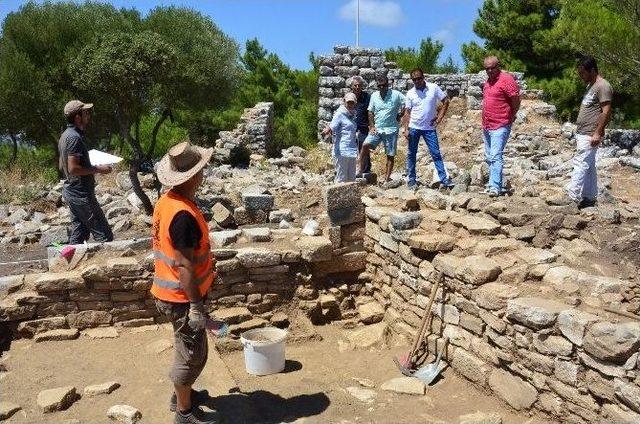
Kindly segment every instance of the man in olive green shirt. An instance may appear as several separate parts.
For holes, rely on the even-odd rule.
[[[579,60],[577,71],[581,79],[588,84],[586,93],[583,98],[576,124],[577,124],[576,135],[577,153],[573,160],[574,166],[570,181],[566,188],[568,196],[581,208],[595,205],[596,199],[598,193],[596,165],[596,152],[604,137],[604,130],[611,117],[611,104],[613,92],[610,84],[603,78],[599,74],[596,60],[589,56],[585,56]]]

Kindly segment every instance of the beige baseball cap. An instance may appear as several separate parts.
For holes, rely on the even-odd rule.
[[[346,95],[345,93],[344,100],[346,102],[353,102],[357,103],[357,98],[355,94],[353,93],[347,93]]]
[[[84,103],[78,100],[70,100],[64,107],[64,115],[67,117],[73,115],[81,110],[85,110],[93,108],[93,103]]]

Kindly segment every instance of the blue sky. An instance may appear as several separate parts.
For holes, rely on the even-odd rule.
[[[293,68],[306,69],[310,67],[308,60],[309,53],[323,54],[332,52],[332,47],[337,44],[355,45],[355,0],[185,0],[163,1],[144,0],[138,1],[108,0],[117,7],[134,7],[143,12],[160,5],[178,5],[193,8],[211,17],[216,24],[242,46],[247,39],[257,37],[268,50],[276,53]],[[360,46],[385,48],[395,46],[417,47],[421,39],[431,37],[442,41],[444,45],[442,60],[449,54],[461,65],[460,48],[462,43],[477,39],[472,30],[472,25],[483,0],[360,0]],[[12,0],[0,0],[0,19],[4,20],[7,14],[18,9],[25,2]]]

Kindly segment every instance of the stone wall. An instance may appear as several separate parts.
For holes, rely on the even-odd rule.
[[[387,75],[393,88],[405,93],[414,86],[409,74],[398,68],[395,62],[386,61],[382,50],[375,48],[361,48],[342,46],[335,46],[333,54],[319,56],[318,61],[320,66],[319,91],[318,127],[321,131],[331,119],[334,111],[338,108],[342,101],[342,97],[349,92],[353,76],[359,75],[367,82],[369,91],[376,91],[375,77],[380,74]],[[450,74],[426,75],[427,81],[436,83],[451,96],[466,96],[470,109],[480,109],[482,94],[481,86],[486,80],[486,74],[482,72],[477,74]],[[513,73],[522,88],[526,89],[522,73]]]
[[[640,422],[640,375],[639,371],[640,323],[604,313],[601,300],[617,298],[631,285],[630,281],[592,275],[561,263],[557,251],[532,247],[528,242],[556,216],[559,231],[575,231],[583,226],[576,217],[549,214],[531,208],[528,214],[500,208],[500,203],[483,205],[468,197],[456,197],[452,204],[438,202],[438,194],[426,195],[432,208],[416,212],[400,212],[398,207],[379,206],[372,201],[367,209],[365,246],[369,253],[366,271],[373,284],[374,297],[386,310],[384,318],[393,332],[413,338],[418,328],[434,283],[439,282],[440,288],[432,309],[434,316],[427,350],[432,353],[441,348],[446,336],[451,340],[445,356],[450,366],[474,384],[492,392],[516,410],[537,410],[565,423]]]
[[[273,127],[274,105],[272,102],[260,102],[253,107],[246,109],[240,119],[240,122],[234,130],[230,131],[221,131],[218,139],[215,144],[214,159],[221,163],[225,163],[234,162],[235,156],[241,156],[246,153],[253,154],[265,155],[271,152],[273,136]]]
[[[279,309],[301,309],[315,324],[341,319],[354,319],[356,315],[354,298],[361,294],[365,284],[357,278],[364,269],[367,254],[362,245],[364,230],[364,208],[360,201],[362,186],[353,183],[326,187],[324,198],[328,213],[314,235],[304,235],[299,228],[270,230],[269,243],[256,236],[251,243],[237,244],[217,242],[219,232],[210,234],[216,247],[213,251],[218,276],[208,297],[207,306],[215,315],[230,322],[233,334],[267,325]],[[150,252],[150,239],[77,246],[72,260],[68,261],[60,256],[56,249],[50,247],[49,273],[14,275],[0,278],[0,326],[4,332],[13,332],[15,337],[34,337],[38,340],[66,337],[77,337],[79,332],[90,328],[110,326],[132,327],[162,322],[149,291],[153,277],[153,258]],[[247,236],[254,236],[259,228],[246,228]]]

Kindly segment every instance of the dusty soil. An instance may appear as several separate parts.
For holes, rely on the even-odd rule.
[[[542,421],[534,417],[517,415],[496,399],[474,388],[450,369],[444,370],[442,378],[428,388],[426,396],[403,395],[379,390],[379,385],[388,379],[401,376],[390,358],[407,348],[338,352],[338,341],[346,331],[333,326],[317,327],[324,340],[287,346],[287,365],[284,373],[262,377],[250,376],[244,371],[243,352],[234,352],[222,357],[211,347],[208,364],[195,386],[208,389],[212,397],[206,406],[216,410],[226,423],[276,423],[280,422],[317,423],[422,423],[438,420],[457,422],[460,415],[478,411],[495,412],[501,415],[505,424]],[[43,422],[58,423],[68,419],[77,419],[84,423],[103,423],[107,421],[106,412],[110,406],[122,403],[137,407],[143,414],[142,423],[172,422],[172,415],[167,408],[171,387],[167,375],[173,353],[171,347],[161,353],[150,352],[149,345],[160,340],[172,340],[171,330],[165,326],[152,326],[142,333],[123,329],[118,339],[93,340],[85,336],[73,341],[35,343],[30,340],[14,341],[5,363],[9,371],[0,375],[1,399],[19,404],[24,408],[7,421],[11,423]],[[73,384],[81,394],[86,385],[105,383],[112,380],[118,381],[122,386],[111,394],[90,398],[85,396],[65,411],[44,415],[38,409],[35,398],[41,390]],[[373,403],[364,403],[351,396],[345,389],[359,384],[353,378],[366,378],[375,382],[377,395]]]

